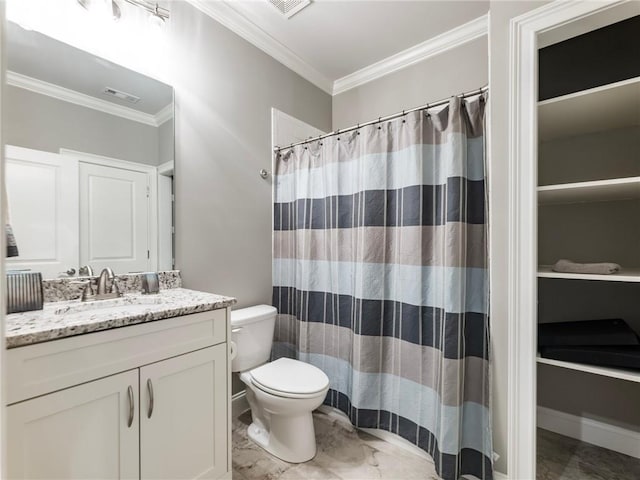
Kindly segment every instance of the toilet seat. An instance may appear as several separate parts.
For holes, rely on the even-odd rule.
[[[280,358],[250,371],[252,384],[264,392],[281,397],[292,398],[312,398],[326,390],[329,384],[329,380],[325,373],[315,366],[300,361],[287,358]]]

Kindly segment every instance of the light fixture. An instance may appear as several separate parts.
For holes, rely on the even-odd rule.
[[[144,0],[122,0],[137,7],[141,8],[150,14],[150,20],[154,22],[154,24],[162,25],[168,18],[169,20],[170,13],[168,9],[160,7],[158,3],[154,3]],[[120,19],[122,15],[122,11],[116,0],[77,0],[78,4],[80,5],[88,11],[95,12],[105,10],[110,2],[111,5],[111,15],[115,21]]]

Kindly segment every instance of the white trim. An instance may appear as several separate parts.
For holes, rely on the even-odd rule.
[[[154,166],[83,152],[76,151],[70,149],[60,148],[60,154],[74,158],[80,162],[124,169],[140,172],[147,174],[149,191],[149,214],[148,237],[149,241],[148,246],[150,259],[149,268],[150,271],[156,271],[158,266],[159,259],[158,232],[158,179],[158,168]]]
[[[154,119],[157,127],[163,124],[167,121],[173,119],[174,113],[174,107],[173,102],[167,105],[155,114]]]
[[[409,48],[370,65],[334,81],[332,93],[336,95],[387,75],[464,44],[488,34],[488,14],[482,16]]]
[[[330,79],[283,44],[251,21],[233,6],[231,2],[199,0],[186,0],[191,5],[229,29],[327,93],[335,95],[369,82],[481,37],[488,34],[488,14],[480,17],[370,65],[334,81]]]
[[[173,176],[174,174],[174,162],[175,161],[171,160],[161,164],[157,167],[157,171],[159,175],[169,176]]]
[[[571,438],[637,458],[640,458],[640,432],[635,431],[595,420],[539,406],[537,410],[538,422],[539,427]]]
[[[508,475],[512,478],[535,478],[536,464],[536,352],[537,333],[536,328],[537,224],[537,125],[538,35],[627,2],[598,2],[581,0],[572,2],[553,2],[511,20],[509,47],[510,60],[509,81],[509,146],[508,251],[509,266],[508,279],[508,360],[509,368],[508,405]]]
[[[226,2],[218,1],[194,0],[187,0],[188,3],[223,25],[304,78],[326,92],[332,94],[333,82],[284,45],[256,25]]]
[[[633,370],[629,370],[620,368],[599,366],[559,360],[541,357],[537,357],[537,363],[584,372],[594,375],[598,375],[638,383],[640,383],[640,372]]]
[[[236,418],[243,413],[250,409],[246,396],[245,389],[231,396],[232,402],[232,418]]]
[[[63,148],[59,148],[59,154],[73,157],[82,162],[136,171],[144,173],[154,173],[157,171],[157,167],[140,163],[94,154]]]
[[[173,116],[173,105],[171,104],[159,111],[157,115],[149,114],[142,112],[85,94],[54,84],[11,71],[6,71],[6,81],[8,85],[20,88],[36,93],[48,96],[63,101],[147,125],[157,127]]]

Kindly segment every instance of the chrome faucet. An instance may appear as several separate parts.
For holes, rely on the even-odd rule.
[[[105,267],[101,272],[98,278],[96,295],[104,295],[110,293],[112,293],[107,291],[108,283],[109,279],[112,283],[112,291],[115,284],[114,280],[115,276],[113,271],[110,267]]]
[[[97,279],[97,287],[94,291],[92,284],[93,278],[91,279],[73,282],[70,283],[83,285],[83,289],[80,298],[82,302],[89,301],[112,299],[120,297],[121,295],[115,280],[115,275],[111,268],[108,267],[103,269]]]
[[[115,280],[115,276],[113,271],[110,267],[105,267],[101,272],[98,278],[97,282],[97,286],[96,293],[94,299],[98,300],[116,298],[120,297],[121,295]],[[108,284],[109,280],[111,282],[110,289]]]

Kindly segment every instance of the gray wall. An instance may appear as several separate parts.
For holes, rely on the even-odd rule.
[[[538,366],[538,405],[616,426],[640,433],[640,390],[637,383],[623,380],[615,379],[542,364]]]
[[[337,95],[333,99],[333,130],[347,127],[418,106],[482,87],[488,83],[488,42],[485,36],[451,50]]]
[[[640,176],[640,127],[625,128],[559,139],[539,144],[538,179],[539,185],[598,180],[609,178]]]
[[[60,148],[64,148],[151,165],[158,165],[159,155],[159,147],[158,128],[70,103],[13,86],[5,86],[5,95],[4,114],[7,121],[4,126],[4,139],[7,144],[58,153]]]
[[[185,2],[172,2],[169,26],[171,66],[170,78],[162,79],[175,87],[176,105],[176,174],[175,178],[176,210],[176,266],[182,270],[185,287],[235,296],[241,307],[271,302],[271,181],[260,179],[258,172],[262,167],[271,172],[271,107],[275,107],[323,130],[331,130],[331,97],[260,50]]]

